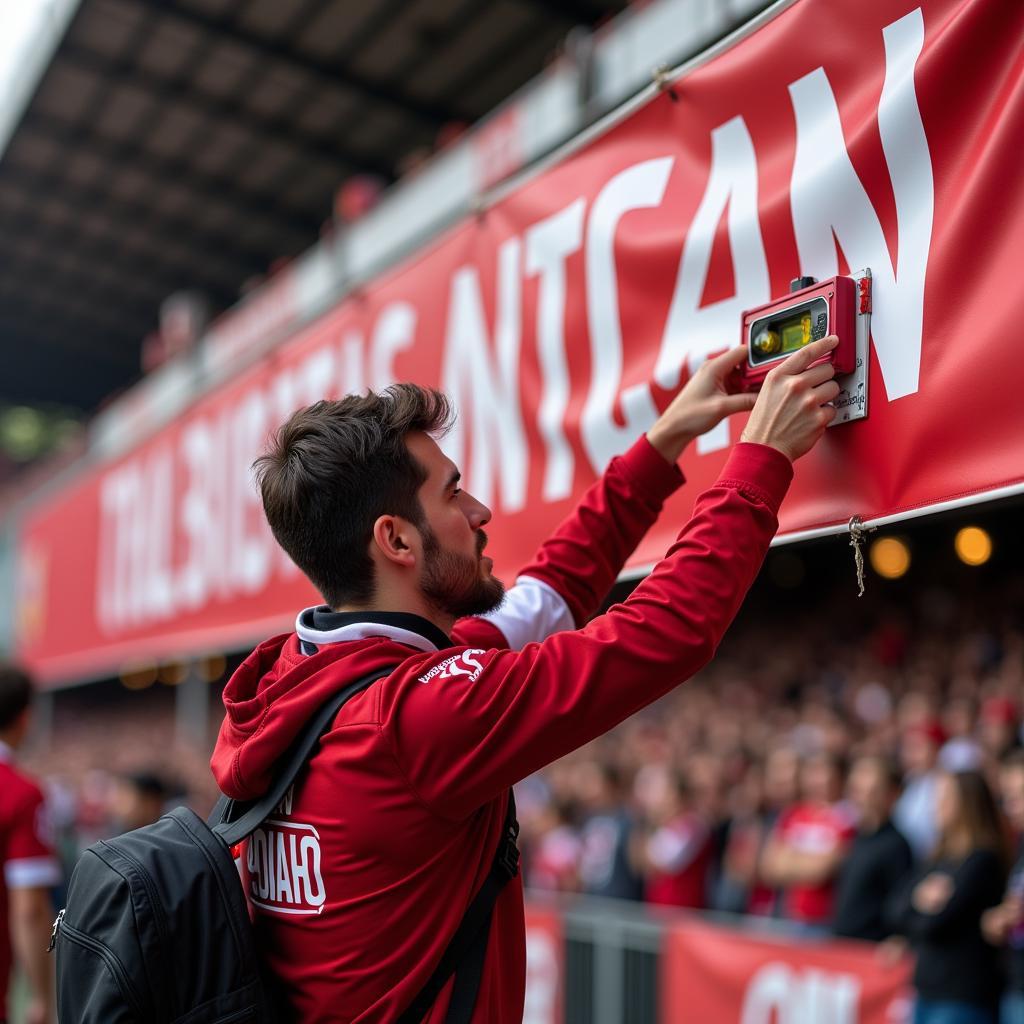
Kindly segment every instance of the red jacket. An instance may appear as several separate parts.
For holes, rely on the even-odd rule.
[[[499,612],[458,622],[450,639],[422,619],[410,615],[345,616],[322,609],[303,612],[295,633],[264,642],[242,665],[225,688],[226,714],[211,765],[224,793],[245,800],[266,791],[279,758],[316,708],[343,685],[383,666],[393,672],[345,705],[294,791],[249,843],[242,874],[256,910],[258,940],[268,971],[281,985],[295,1019],[303,1024],[394,1021],[427,979],[493,862],[510,785],[604,732],[688,678],[710,659],[759,568],[777,526],[776,513],[792,476],[790,463],[773,449],[742,443],[733,451],[718,483],[698,499],[693,516],[663,560],[625,602],[587,624],[627,558],[683,478],[643,438],[610,465],[519,578]],[[521,881],[507,885],[495,908],[474,1022],[520,1022],[524,1002],[525,948]],[[445,988],[427,1021],[443,1022],[449,997]]]
[[[9,890],[20,888],[49,888],[61,882],[61,869],[52,849],[51,831],[43,794],[38,785],[13,765],[13,751],[0,742],[0,1021],[6,1016],[8,983],[12,968],[13,956],[9,922]]]

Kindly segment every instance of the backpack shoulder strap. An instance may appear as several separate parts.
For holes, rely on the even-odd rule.
[[[460,924],[441,957],[433,973],[408,1007],[398,1019],[397,1024],[421,1024],[451,975],[457,973],[445,1024],[468,1024],[472,1017],[483,972],[492,915],[498,896],[511,879],[518,874],[519,852],[516,842],[519,830],[513,793],[510,788],[508,795],[508,804],[501,835],[490,872],[468,907]]]
[[[327,731],[341,707],[350,699],[390,673],[392,667],[368,675],[346,686],[327,701],[319,710],[293,744],[273,785],[264,796],[254,803],[234,801],[222,794],[207,822],[212,831],[229,847],[243,840],[260,825],[279,803],[315,750],[323,734]]]

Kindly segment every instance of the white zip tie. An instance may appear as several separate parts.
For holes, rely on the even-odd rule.
[[[667,93],[673,103],[678,102],[678,95],[675,90],[673,84],[670,69],[667,65],[662,64],[652,69],[652,80],[660,92]]]

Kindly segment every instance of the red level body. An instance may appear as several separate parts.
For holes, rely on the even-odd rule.
[[[749,351],[747,361],[740,369],[740,391],[757,391],[771,369],[791,354],[813,341],[831,334],[838,335],[839,343],[828,358],[833,362],[837,376],[852,373],[856,365],[856,315],[857,285],[852,277],[839,276],[817,283],[812,283],[772,302],[742,313],[742,338]]]

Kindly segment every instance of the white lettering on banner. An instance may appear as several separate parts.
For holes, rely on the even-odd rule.
[[[670,390],[678,386],[681,367],[686,363],[692,375],[713,351],[732,346],[743,311],[771,300],[770,280],[758,213],[758,175],[756,155],[744,118],[738,116],[714,129],[711,134],[711,165],[705,192],[686,237],[654,376],[660,386]],[[709,271],[714,240],[718,225],[726,211],[728,232],[735,282],[734,296],[702,307],[700,303]],[[729,424],[727,420],[697,440],[698,452],[702,454],[729,446]]]
[[[499,478],[502,511],[517,512],[525,506],[529,453],[520,404],[521,283],[521,243],[515,236],[498,247],[497,293],[494,354],[492,358],[477,268],[468,266],[458,269],[452,277],[441,386],[462,413],[441,445],[452,460],[466,472],[465,457],[467,446],[470,451],[466,487],[484,505],[492,505],[496,493],[495,476]],[[471,443],[466,414],[472,427]]]
[[[137,590],[141,594],[144,606],[158,616],[168,615],[173,607],[172,543],[173,539],[173,463],[171,452],[164,446],[160,446],[142,466],[143,483],[141,496],[144,511],[141,517],[137,517],[132,532],[141,545],[135,563],[142,567],[142,575],[137,581]]]
[[[548,451],[542,488],[542,500],[549,502],[565,499],[571,494],[575,465],[573,453],[564,432],[564,419],[570,396],[570,384],[566,354],[565,325],[567,283],[565,262],[569,255],[579,250],[582,241],[585,200],[579,198],[559,212],[531,227],[525,234],[525,273],[539,276],[539,291],[537,305],[537,340],[542,379],[542,394],[537,415],[539,430]]]
[[[823,67],[790,84],[789,90],[797,124],[797,147],[791,184],[792,215],[803,273],[826,278],[838,273],[838,259],[833,231],[852,269],[867,266],[873,271],[873,291],[871,332],[889,401],[918,392],[921,355],[924,287],[934,214],[934,184],[931,160],[914,85],[914,68],[925,38],[920,7],[884,29],[886,75],[878,110],[878,128],[891,180],[896,209],[898,252],[895,271],[879,218],[849,158],[836,102]]]
[[[804,968],[797,971],[780,962],[773,962],[760,968],[749,983],[744,1000],[740,1024],[857,1024],[861,981],[853,974],[828,973],[817,968]]]
[[[238,584],[243,593],[257,593],[266,586],[272,569],[276,547],[263,515],[259,494],[251,475],[251,459],[234,459],[230,468],[233,474],[232,491],[234,498],[229,504],[231,548],[231,576]],[[262,449],[270,427],[266,399],[259,390],[253,390],[245,396],[234,417],[231,453],[258,452]]]
[[[617,227],[622,217],[631,210],[658,207],[661,203],[673,163],[673,157],[663,157],[638,163],[614,176],[598,194],[589,216],[586,245],[586,293],[591,355],[591,386],[580,420],[583,443],[594,471],[600,474],[612,457],[624,451],[639,434],[648,430],[658,415],[647,383],[621,390],[623,350],[614,246]],[[613,414],[617,395],[620,401],[624,425],[617,424]]]
[[[269,819],[249,837],[246,855],[251,902],[261,910],[288,915],[308,916],[321,914],[327,897],[321,867],[321,850],[319,833],[312,825]]]
[[[632,211],[661,207],[675,164],[668,154],[639,162],[610,177],[590,206],[582,195],[497,247],[494,301],[485,303],[478,266],[460,265],[447,283],[447,319],[438,360],[440,384],[461,414],[442,446],[466,474],[466,489],[507,515],[526,508],[531,455],[522,405],[523,281],[537,279],[536,331],[540,380],[535,416],[544,459],[539,498],[547,503],[571,497],[576,467],[565,418],[572,402],[570,357],[582,341],[566,338],[567,302],[585,302],[591,367],[579,423],[582,446],[595,473],[653,423],[657,412],[648,382],[623,386],[625,364],[615,247],[621,220]],[[369,329],[353,328],[297,357],[283,352],[284,367],[265,370],[265,381],[221,398],[217,411],[188,414],[176,445],[160,443],[105,473],[100,483],[99,566],[96,600],[98,623],[108,635],[263,591],[299,571],[270,537],[249,470],[268,433],[298,408],[324,398],[392,383],[401,354],[415,345],[423,311],[405,300],[386,303]],[[913,77],[924,43],[923,19],[919,8],[884,28],[885,76],[876,118],[895,205],[894,260],[877,212],[851,162],[835,95],[823,67],[789,84],[796,139],[789,198],[801,272],[824,278],[839,271],[837,242],[852,267],[870,266],[874,275],[872,335],[889,400],[913,394],[919,387],[924,289],[934,212],[933,173]],[[772,298],[760,217],[757,156],[746,120],[737,115],[712,129],[707,181],[691,225],[679,227],[682,252],[654,366],[654,379],[662,388],[676,387],[684,363],[692,374],[709,354],[736,340],[740,311]],[[701,307],[716,233],[724,217],[735,276],[734,295]],[[697,441],[699,455],[725,447],[730,439],[727,422]],[[582,262],[582,282],[569,280]]]
[[[295,408],[307,406],[326,398],[332,394],[335,383],[335,354],[332,348],[325,346],[314,351],[301,363],[297,371],[299,386],[298,401]],[[295,409],[293,408],[286,413],[285,418]]]
[[[364,365],[364,342],[358,332],[350,331],[342,338],[339,361],[339,381],[335,393],[339,395],[350,394],[362,394],[366,389],[366,375]]]
[[[417,322],[417,314],[415,308],[407,302],[396,302],[385,307],[379,315],[373,336],[370,359],[371,367],[371,386],[373,390],[380,391],[396,381],[394,362],[397,353],[412,346]]]
[[[278,548],[267,525],[250,467],[262,450],[271,429],[285,420],[296,408],[341,392],[362,389],[362,339],[347,334],[336,351],[331,345],[317,348],[296,365],[280,370],[264,388],[250,387],[214,415],[195,415],[186,422],[176,450],[164,444],[105,473],[100,484],[96,607],[98,623],[106,634],[162,620],[206,606],[212,599],[224,600],[264,591],[275,572],[287,577],[299,572],[285,553]],[[176,550],[176,527],[181,536]]]
[[[102,482],[100,495],[99,583],[97,601],[98,621],[106,628],[128,620],[130,610],[127,599],[135,585],[133,574],[137,556],[136,536],[141,524],[141,488],[139,478],[141,464],[131,463],[118,473],[107,476]]]
[[[227,506],[226,491],[230,476],[225,459],[223,420],[198,417],[187,424],[182,435],[181,454],[188,480],[180,508],[180,524],[188,546],[185,564],[179,575],[177,589],[180,608],[196,610],[224,591],[225,575],[222,561],[227,540],[224,519]]]

